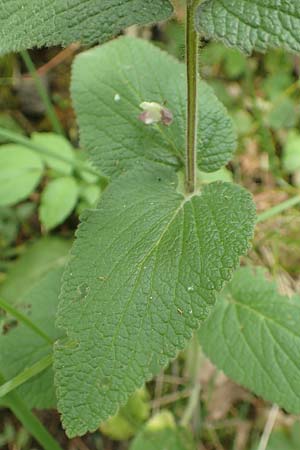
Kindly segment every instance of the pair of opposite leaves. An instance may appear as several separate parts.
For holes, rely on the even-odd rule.
[[[68,338],[56,343],[54,364],[59,407],[64,425],[71,436],[95,429],[101,421],[112,415],[134,390],[155,375],[183,348],[212,308],[217,294],[239,264],[239,257],[246,252],[253,232],[255,213],[251,195],[240,187],[229,183],[214,183],[201,188],[195,195],[185,196],[180,190],[176,171],[183,167],[186,120],[186,83],[185,66],[145,41],[129,38],[121,38],[81,54],[73,65],[72,96],[81,133],[81,138],[94,164],[113,180],[95,210],[84,213],[64,276],[57,324],[65,330]],[[204,171],[215,171],[227,163],[236,147],[232,123],[225,110],[206,83],[200,81],[198,166]],[[139,106],[145,100],[162,104],[165,99],[175,118],[169,128],[162,125],[147,126],[138,120]]]

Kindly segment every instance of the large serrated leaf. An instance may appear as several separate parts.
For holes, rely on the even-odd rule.
[[[300,316],[300,297],[296,296],[290,299],[280,295],[277,291],[275,284],[266,281],[263,269],[257,270],[255,274],[251,268],[243,268],[236,273],[231,283],[225,288],[209,318],[200,329],[200,340],[204,350],[208,357],[231,378],[252,390],[256,393],[294,413],[300,414],[300,393],[299,389],[300,371],[300,334],[299,330]]]
[[[58,0],[2,0],[0,4],[0,55],[12,51],[18,51],[28,48],[55,45],[65,45],[79,40],[83,44],[88,44],[106,40],[128,26],[134,24],[144,24],[166,19],[172,12],[172,7],[169,0],[72,0],[65,1]]]
[[[15,327],[10,330],[4,335],[0,335],[0,362],[1,372],[7,381],[38,361],[45,356],[52,353],[52,345],[25,325],[18,323]],[[26,313],[32,322],[37,326],[50,338],[54,340],[58,338],[61,334],[55,327],[55,317],[59,294],[62,269],[60,268],[51,271],[40,280],[22,299],[22,303],[26,309]],[[27,407],[41,409],[48,408],[52,408],[56,406],[56,402],[53,379],[53,370],[50,368],[31,379],[18,388],[17,392],[26,403]]]
[[[110,176],[130,167],[141,161],[157,161],[178,167],[183,164],[185,148],[186,108],[186,67],[172,57],[146,41],[127,37],[123,37],[102,46],[83,53],[77,58],[73,69],[72,86],[72,95],[80,129],[81,142],[89,151],[92,162],[106,174]],[[212,90],[205,82],[201,81],[199,88],[199,114],[198,161],[199,168],[206,172],[213,172],[227,163],[236,147],[236,141],[232,122],[223,106],[217,99]],[[174,115],[173,123],[168,127],[161,125],[146,125],[138,119],[141,112],[139,105],[143,102],[154,102],[165,105]]]
[[[58,315],[58,324],[67,333],[68,339],[57,344],[55,348],[55,363],[57,394],[63,422],[69,436],[84,434],[88,430],[95,430],[103,420],[114,414],[119,406],[124,403],[132,392],[166,365],[186,343],[202,320],[206,318],[214,302],[217,294],[239,263],[239,256],[247,251],[252,234],[255,218],[254,206],[250,194],[237,185],[219,182],[209,184],[199,193],[188,197],[176,192],[177,177],[172,169],[148,163],[147,168],[142,165],[115,180],[104,194],[97,210],[87,212],[83,217],[72,252],[71,261],[64,275],[62,292]]]
[[[215,38],[232,47],[236,47],[247,53],[251,53],[254,50],[265,51],[269,48],[282,47],[290,51],[300,52],[300,0],[205,0],[198,8],[196,19],[196,24],[198,31],[205,34],[207,38]]]

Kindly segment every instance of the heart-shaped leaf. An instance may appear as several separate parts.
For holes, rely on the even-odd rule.
[[[185,155],[186,105],[186,67],[172,57],[146,41],[127,37],[123,37],[102,46],[83,53],[75,61],[72,80],[72,96],[78,120],[82,145],[88,150],[91,160],[101,171],[110,176],[118,174],[142,161],[159,162],[176,167],[182,167]],[[236,140],[232,122],[224,107],[217,99],[212,90],[205,82],[201,81],[199,85],[199,114],[198,167],[205,172],[213,172],[227,163],[236,147]],[[144,103],[155,103],[166,107],[173,117],[172,123],[168,126],[161,124],[147,125],[139,119]]]
[[[193,332],[206,317],[215,301],[216,296],[239,263],[239,257],[247,251],[255,222],[255,208],[249,193],[237,185],[219,182],[209,184],[193,195],[187,196],[176,191],[177,179],[173,169],[147,163],[146,168],[141,165],[115,180],[103,195],[97,210],[84,213],[70,261],[65,273],[58,315],[58,325],[64,329],[68,337],[55,346],[55,363],[58,403],[64,425],[70,437],[98,428],[100,422],[115,414],[118,407],[125,402],[131,393],[168,363],[191,337]]]

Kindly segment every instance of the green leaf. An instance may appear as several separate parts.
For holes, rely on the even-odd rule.
[[[8,331],[5,335],[0,335],[0,362],[1,372],[7,380],[15,376],[38,361],[52,352],[52,346],[50,344],[23,324],[17,324],[17,326]],[[54,325],[62,272],[61,268],[51,271],[22,298],[22,302],[26,307],[26,312],[33,323],[43,330],[44,333],[54,340],[61,336],[61,333],[56,329]],[[53,380],[53,369],[49,368],[39,375],[36,376],[15,390],[30,408],[37,408],[39,409],[55,407],[56,403]]]
[[[71,177],[62,177],[49,182],[42,194],[41,199],[41,203],[39,209],[39,217],[41,222],[46,229],[50,230],[60,224],[70,215],[76,204],[78,197],[79,189],[76,180]]]
[[[293,83],[294,79],[292,75],[292,69],[289,73],[275,73],[268,76],[263,80],[262,85],[262,90],[271,101],[278,104],[278,100],[281,101],[286,98],[288,98],[286,92],[290,87]]]
[[[121,408],[116,415],[108,419],[108,421],[102,423],[100,427],[101,432],[112,439],[117,440],[127,440],[136,434],[150,415],[150,408],[149,395],[146,389],[142,388],[137,390],[129,399],[126,405]]]
[[[8,144],[0,147],[0,206],[12,205],[28,197],[39,183],[43,172],[43,164],[40,157],[30,150],[19,145],[13,144]]]
[[[0,207],[0,251],[10,246],[14,242],[17,237],[19,228],[19,224],[15,212],[12,208],[8,207]],[[4,257],[4,251],[3,254]]]
[[[245,56],[246,55],[241,54],[239,51],[231,49],[227,49],[228,53],[226,53],[224,61],[224,71],[227,77],[231,79],[236,79],[246,75],[247,69],[247,60]],[[223,53],[224,51],[224,46],[223,48]]]
[[[80,191],[79,195],[90,207],[95,205],[98,201],[100,197],[101,193],[101,189],[98,185],[94,184],[90,185],[81,183],[83,184],[80,187]]]
[[[79,124],[82,144],[89,152],[91,160],[107,176],[121,173],[125,169],[145,160],[159,162],[176,167],[182,166],[184,159],[186,119],[186,67],[172,57],[146,41],[127,37],[123,37],[104,45],[82,53],[75,61],[72,80],[72,96]],[[198,164],[200,169],[206,172],[216,171],[230,159],[236,147],[235,135],[232,122],[223,106],[217,99],[212,90],[205,82],[200,81],[199,112]],[[143,102],[154,102],[165,105],[173,114],[173,123],[168,127],[161,124],[146,125],[138,118],[142,111],[139,105]]]
[[[299,414],[300,406],[299,380],[300,376],[300,335],[299,331],[300,315],[300,297],[289,298],[279,295],[274,284],[266,281],[263,270],[259,269],[243,268],[236,273],[231,283],[225,288],[209,318],[200,329],[200,341],[206,354],[218,368],[224,371],[230,378],[252,390],[257,394],[283,407],[288,411]]]
[[[223,166],[222,168],[215,172],[210,173],[200,172],[199,170],[197,175],[199,180],[203,183],[209,183],[217,181],[232,182],[233,180],[232,172],[231,172]]]
[[[19,51],[27,48],[57,45],[66,45],[79,40],[83,44],[90,44],[98,41],[102,42],[119,33],[122,29],[134,24],[146,24],[168,18],[172,12],[172,6],[168,0],[87,0],[80,1],[76,0],[68,0],[67,4],[59,0],[43,0],[42,5],[40,0],[32,0],[25,2],[21,0],[2,0],[0,6],[0,53],[5,53],[13,51]]]
[[[279,425],[272,433],[269,440],[267,445],[266,450],[294,450],[298,449],[298,447],[300,440],[300,427],[299,420],[295,420],[297,421],[292,425],[288,426]],[[259,447],[260,440],[256,438],[252,445],[250,450],[257,450]]]
[[[54,154],[68,159],[72,161],[75,157],[74,149],[67,139],[62,136],[58,135],[54,133],[33,133],[31,137],[33,143],[41,147],[41,151],[44,149],[51,151]],[[72,166],[69,164],[54,157],[46,155],[41,157],[45,164],[56,171],[65,175],[70,175],[72,172]]]
[[[300,170],[300,133],[295,130],[291,130],[288,135],[283,149],[283,166],[286,172],[293,173]]]
[[[204,33],[207,38],[214,38],[222,41],[227,45],[238,48],[246,53],[250,53],[254,50],[265,52],[268,48],[282,47],[289,51],[300,52],[300,0],[294,0],[290,1],[284,0],[205,0],[198,8],[196,16],[196,27],[198,31]]]
[[[76,208],[76,213],[79,215],[87,208],[95,207],[99,200],[101,193],[101,189],[99,185],[93,184],[85,184],[83,181],[80,186],[80,189],[79,194],[80,200]]]
[[[278,74],[278,67],[280,67],[281,74],[288,73],[290,76],[293,72],[293,66],[294,56],[288,53],[282,49],[280,50],[273,50],[268,52],[264,57],[264,65],[265,69],[268,74]]]
[[[50,271],[55,268],[61,267],[65,264],[69,250],[71,245],[70,241],[55,237],[44,237],[29,246],[25,252],[10,269],[7,275],[7,278],[4,283],[0,285],[0,295],[7,301],[13,304],[19,304],[24,296]]]
[[[297,105],[294,101],[289,98],[285,98],[280,102],[274,104],[271,110],[266,117],[266,122],[268,126],[276,130],[283,128],[287,129],[288,128],[292,128],[297,126],[298,121],[299,117],[297,113]]]
[[[19,134],[23,134],[25,132],[22,128],[14,118],[7,112],[1,112],[0,115],[0,127],[14,132]],[[5,144],[9,142],[5,138],[0,136],[0,144]],[[13,63],[9,64],[13,66]],[[2,76],[6,76],[4,75],[2,74]]]
[[[274,431],[270,437],[266,450],[296,450],[298,447],[300,439],[300,430],[299,421],[296,421],[291,428],[284,429],[284,428]]]
[[[248,112],[245,110],[238,109],[232,113],[235,124],[235,126],[240,137],[241,136],[246,136],[252,133],[255,128],[255,124],[253,116]]]
[[[175,421],[171,413],[167,411],[163,411],[152,418],[147,424],[144,429],[134,440],[128,450],[194,450],[195,448],[191,440],[190,433],[186,430],[182,428],[176,427]]]
[[[68,337],[67,341],[59,342],[55,348],[56,385],[62,419],[69,436],[84,434],[88,430],[95,430],[101,421],[116,413],[117,408],[124,403],[133,392],[169,362],[191,337],[193,332],[206,317],[215,301],[216,294],[230,278],[233,271],[239,264],[239,256],[247,251],[252,236],[255,217],[254,207],[250,194],[240,187],[229,183],[216,182],[206,185],[200,193],[187,197],[176,191],[177,179],[173,169],[148,163],[119,177],[104,193],[97,209],[84,213],[72,253],[71,262],[65,271],[57,324],[64,329]]]

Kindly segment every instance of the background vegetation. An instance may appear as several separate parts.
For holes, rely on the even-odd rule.
[[[105,187],[105,180],[96,175],[86,161],[84,150],[78,150],[79,138],[69,93],[70,69],[74,56],[82,50],[75,44],[63,50],[59,48],[43,49],[0,58],[0,142],[3,150],[0,154],[0,293],[4,298],[16,300],[24,295],[34,282],[51,268],[63,266],[81,212],[96,203]],[[171,365],[143,390],[137,392],[115,418],[101,426],[99,432],[69,441],[61,428],[57,411],[36,411],[37,415],[65,449],[92,450],[155,448],[147,435],[131,441],[151,415],[160,412],[159,423],[151,422],[149,426],[163,430],[173,427],[173,421],[184,416],[188,398],[195,388],[195,380],[202,397],[195,411],[191,432],[183,431],[169,446],[170,450],[193,448],[204,450],[298,450],[300,445],[300,420],[265,402],[229,380],[203,356],[195,370],[188,347]],[[254,196],[258,212],[262,212],[290,197],[298,194],[300,185],[300,58],[278,50],[269,52],[265,55],[255,54],[249,58],[220,44],[203,42],[200,57],[200,72],[203,78],[211,84],[219,98],[224,102],[235,122],[239,140],[238,151],[227,169],[207,176],[207,182],[215,179],[232,180],[247,187]],[[254,265],[264,266],[277,282],[280,292],[289,295],[300,291],[300,219],[299,208],[296,201],[294,206],[283,214],[259,224],[256,229],[255,245],[248,257]],[[178,17],[164,25],[140,28],[132,27],[125,32],[148,39],[180,59],[184,59],[184,10],[178,5]],[[36,449],[40,447],[7,409],[1,408],[0,413],[0,448],[5,450]],[[47,152],[39,155],[27,149],[21,143],[9,144],[1,128],[22,136],[32,135],[32,144],[54,152],[58,147],[61,158],[48,157]],[[14,319],[0,310],[0,322],[3,335],[14,327]],[[53,129],[53,116],[39,83],[43,85],[54,107],[58,120]],[[11,179],[1,179],[1,167],[11,167]],[[263,432],[273,431],[267,444],[261,437]],[[197,375],[191,381],[191,374]]]

